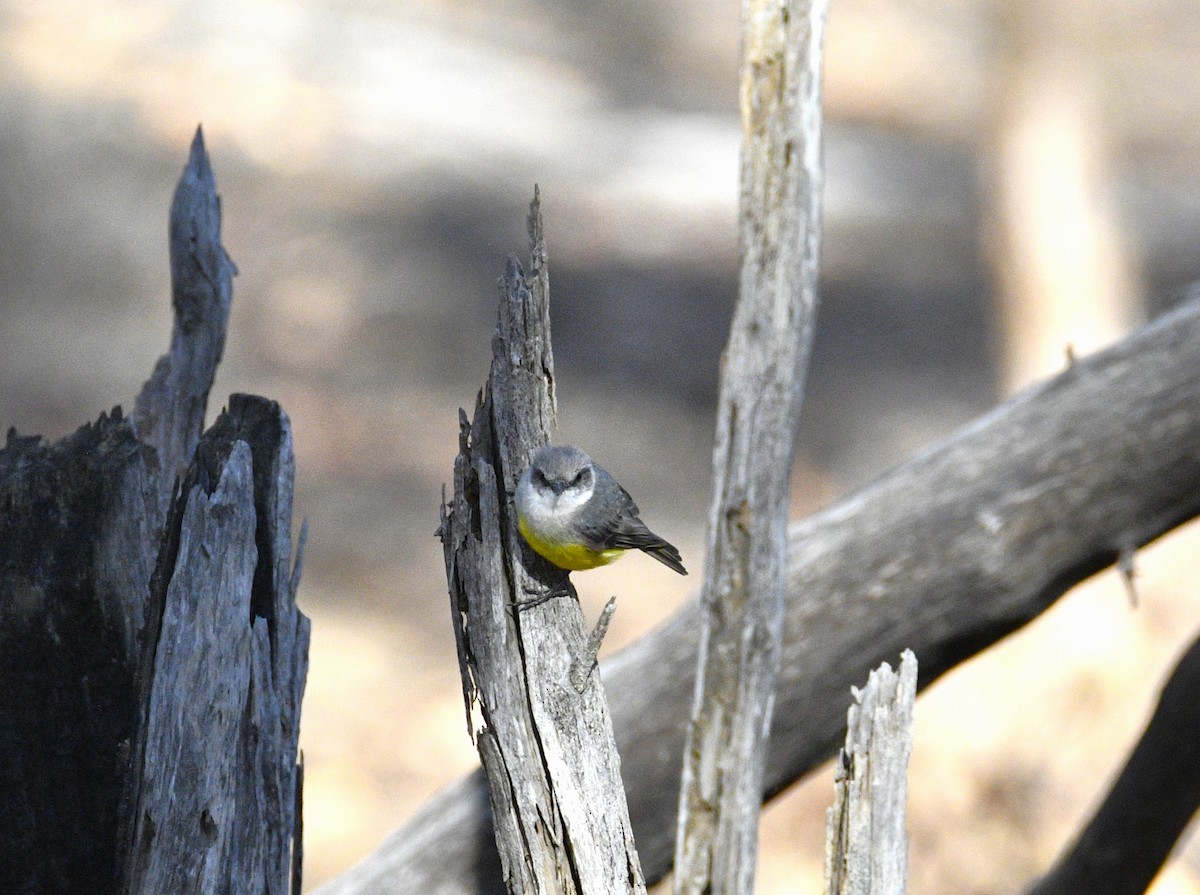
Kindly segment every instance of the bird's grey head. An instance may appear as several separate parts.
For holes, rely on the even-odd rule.
[[[518,490],[517,498],[527,505],[537,503],[544,510],[551,510],[557,513],[572,511],[586,502],[592,495],[596,481],[595,467],[589,455],[574,446],[545,446],[535,451],[529,468],[522,477]]]

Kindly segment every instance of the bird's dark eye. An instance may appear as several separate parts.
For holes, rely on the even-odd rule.
[[[547,483],[544,473],[539,469],[534,469],[530,477],[535,481],[543,485]]]
[[[582,485],[585,481],[587,476],[587,470],[585,469],[576,474],[571,483],[574,486]]]

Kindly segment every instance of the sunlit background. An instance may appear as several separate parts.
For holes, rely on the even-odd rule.
[[[292,416],[298,461],[297,511],[311,526],[301,599],[314,631],[304,716],[306,881],[310,889],[360,860],[434,792],[476,765],[464,723],[436,525],[439,494],[455,453],[457,407],[470,405],[486,373],[498,275],[508,251],[525,252],[524,219],[535,182],[541,185],[550,255],[561,440],[581,443],[631,489],[649,521],[701,568],[718,359],[736,287],[737,3],[733,0],[646,0],[636,3],[333,0],[115,3],[1,1],[0,33],[0,424],[57,438],[116,403],[128,407],[169,339],[166,210],[194,128],[202,121],[224,201],[224,241],[239,267],[226,358],[214,388],[213,413],[233,390],[275,397]],[[1067,344],[1082,355],[1168,307],[1200,273],[1200,6],[1183,0],[833,0],[827,47],[827,184],[821,309],[796,474],[794,514],[810,513],[1064,363]],[[1193,525],[1138,555],[1138,608],[1111,574],[1080,587],[1044,618],[935,685],[919,702],[910,794],[913,893],[1011,893],[1048,865],[1085,817],[1139,733],[1174,659],[1200,624],[1200,534]],[[819,892],[824,811],[833,793],[827,768],[766,810],[760,892]],[[610,593],[622,598],[607,647],[632,641],[686,598],[691,583],[638,556],[578,579],[590,618]],[[1154,887],[1157,893],[1200,893],[1200,847],[1183,847]]]

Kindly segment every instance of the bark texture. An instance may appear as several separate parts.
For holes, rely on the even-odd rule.
[[[908,647],[921,657],[920,688],[1039,615],[1070,587],[1200,513],[1200,300],[1193,299],[1104,352],[1080,360],[1055,378],[1033,387],[832,506],[789,529],[789,582],[780,677],[763,790],[768,798],[833,754],[844,731],[844,693],[871,669]],[[694,602],[603,666],[639,854],[648,879],[656,880],[670,869],[677,802],[673,794],[692,696],[700,607]],[[361,865],[320,889],[321,895],[500,892],[497,862],[490,848],[482,778],[476,773],[444,790]],[[431,839],[430,830],[453,828],[454,834]]]
[[[18,893],[286,892],[299,884],[299,786],[296,740],[307,657],[308,622],[294,605],[299,569],[292,561],[290,530],[293,465],[289,422],[275,403],[241,395],[201,442],[206,402],[224,342],[234,268],[220,244],[219,200],[201,135],[198,131],[169,215],[175,333],[139,399],[133,420],[116,409],[54,444],[11,431],[0,455],[0,829],[0,891]]]
[[[828,3],[782,0],[747,0],[743,3],[741,97],[743,134],[740,197],[741,280],[722,370],[714,446],[714,473],[701,600],[703,611],[695,702],[684,755],[675,861],[676,893],[753,893],[763,770],[779,663],[786,589],[789,485],[816,305],[822,184],[820,91],[821,51]]]
[[[490,377],[470,422],[461,414],[460,451],[455,463],[453,500],[443,507],[441,529],[469,730],[478,748],[487,778],[503,875],[508,891],[517,895],[642,893],[645,889],[633,841],[612,727],[598,671],[587,658],[588,633],[567,574],[535,556],[519,534],[510,498],[534,451],[549,440],[554,420],[553,362],[550,342],[548,268],[537,196],[529,213],[532,258],[529,276],[513,256],[501,281],[500,309]]]
[[[913,718],[917,681],[917,660],[910,650],[902,653],[899,668],[895,673],[886,662],[871,673],[864,690],[852,689],[854,701],[849,709],[846,738],[835,775],[835,803],[827,814],[825,889],[826,895],[903,895],[906,886],[908,844],[906,830],[907,772],[913,737]]]
[[[136,678],[148,591],[162,529],[153,451],[140,443],[119,408],[54,444],[10,431],[4,451],[0,451],[0,829],[0,892],[31,893],[87,891],[117,893],[118,838],[123,790],[139,706]]]
[[[229,409],[203,437],[174,509],[151,589],[150,619],[141,677],[144,701],[131,774],[130,812],[135,826],[124,891],[129,893],[198,892],[287,895],[299,875],[298,832],[298,724],[306,672],[310,625],[294,604],[300,568],[292,562],[290,522],[294,465],[290,425],[277,403],[253,396],[233,395]]]
[[[189,160],[175,191],[169,221],[169,251],[174,315],[170,351],[161,357],[137,399],[133,420],[139,441],[155,449],[161,472],[159,483],[166,491],[159,495],[168,502],[177,479],[182,479],[203,431],[209,391],[224,350],[227,323],[232,301],[232,279],[237,270],[220,241],[221,210],[214,177],[199,128],[192,143]]]

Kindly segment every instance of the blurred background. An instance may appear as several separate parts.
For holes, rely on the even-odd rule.
[[[217,0],[210,2],[0,2],[0,424],[59,438],[118,402],[128,408],[170,334],[165,216],[195,126],[202,122],[223,198],[225,243],[240,268],[226,354],[209,412],[238,390],[277,398],[293,419],[298,468],[296,511],[311,527],[301,602],[315,624],[301,739],[306,761],[306,883],[311,889],[362,858],[440,787],[471,769],[436,526],[441,483],[450,477],[458,406],[470,407],[487,371],[499,275],[507,252],[526,253],[525,215],[535,182],[541,186],[550,256],[561,440],[582,444],[636,494],[645,518],[701,569],[717,367],[736,288],[737,71],[739,4],[733,0],[644,0],[640,4],[519,0]],[[1110,341],[1177,301],[1200,272],[1200,5],[1181,0],[834,0],[828,31],[825,226],[821,304],[795,478],[793,513],[809,514],[991,407],[1009,393]],[[1148,718],[1160,685],[1200,621],[1200,531],[1190,526],[1137,555],[1137,609],[1112,574],[1094,578],[1036,623],[934,685],[919,701],[910,793],[912,892],[1007,893],[1047,867],[1091,809]],[[833,792],[827,767],[765,811],[760,892],[819,892],[824,812]],[[611,593],[622,597],[606,649],[630,642],[671,612],[694,584],[639,556],[578,580],[589,618]],[[1200,893],[1200,848],[1186,841],[1153,889],[1157,893]]]

